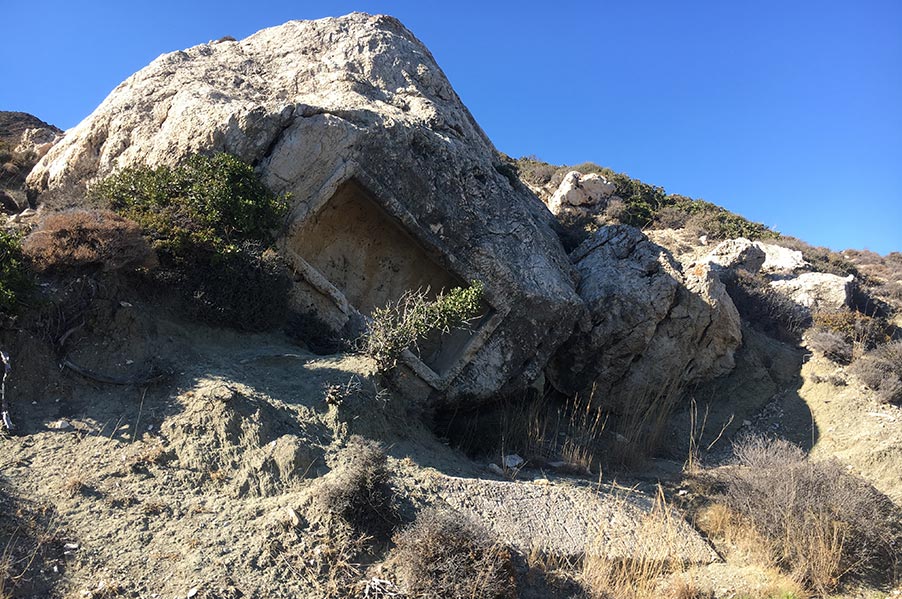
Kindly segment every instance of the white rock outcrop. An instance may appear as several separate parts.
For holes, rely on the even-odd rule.
[[[700,262],[710,263],[716,270],[729,269],[741,269],[753,273],[757,273],[765,262],[766,254],[758,245],[745,238],[735,238],[721,242],[706,256]]]
[[[553,214],[558,215],[575,212],[580,213],[597,213],[602,211],[610,200],[614,197],[616,186],[601,175],[594,173],[584,174],[577,171],[570,171],[564,177],[561,183],[548,202],[548,208]]]
[[[774,290],[786,296],[801,307],[809,312],[826,311],[837,311],[847,309],[851,304],[854,281],[854,276],[850,275],[843,277],[829,273],[809,272],[793,278],[771,281],[771,286]]]
[[[63,208],[76,191],[125,166],[172,164],[195,152],[227,151],[254,165],[273,192],[292,194],[292,212],[280,238],[281,251],[297,272],[292,301],[297,310],[312,312],[335,327],[347,326],[409,290],[428,287],[434,291],[478,279],[485,285],[485,315],[470,332],[458,332],[404,360],[433,396],[448,401],[484,399],[505,391],[521,389],[540,376],[553,351],[568,338],[584,305],[573,289],[573,270],[552,228],[553,217],[536,197],[504,176],[500,156],[453,89],[427,48],[395,18],[355,13],[344,17],[292,22],[258,32],[243,40],[210,43],[163,55],[119,85],[94,112],[56,144],[30,174],[28,184],[46,204]]]
[[[765,255],[765,259],[760,270],[766,274],[786,275],[802,271],[810,266],[804,259],[801,251],[795,250],[774,244],[756,241],[755,246],[761,250]]]

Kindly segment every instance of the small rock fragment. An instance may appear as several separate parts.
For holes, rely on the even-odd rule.
[[[514,469],[519,468],[523,466],[524,462],[523,458],[516,454],[511,454],[504,456],[503,461],[505,467],[509,469]]]

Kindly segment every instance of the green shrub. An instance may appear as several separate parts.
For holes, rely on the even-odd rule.
[[[157,248],[171,253],[175,259],[180,259],[200,248],[219,254],[236,252],[240,243],[246,241],[269,242],[274,229],[280,226],[288,210],[287,197],[277,197],[264,187],[250,165],[229,154],[220,153],[212,156],[193,155],[178,167],[129,167],[105,179],[92,188],[92,195],[108,202],[111,208],[138,223],[152,238]]]
[[[0,228],[0,315],[9,315],[15,311],[32,284],[24,263],[20,241],[18,237]]]
[[[813,324],[817,329],[832,333],[839,336],[855,350],[856,354],[873,349],[890,341],[892,337],[893,327],[883,318],[869,316],[856,311],[819,311],[812,315]]]
[[[210,156],[193,155],[176,167],[135,167],[127,168],[101,181],[91,189],[91,194],[119,213],[138,223],[157,249],[162,268],[153,275],[159,281],[176,287],[192,315],[213,324],[222,324],[249,330],[270,327],[284,317],[290,280],[281,259],[273,252],[266,253],[274,231],[283,223],[288,207],[287,197],[278,197],[265,188],[251,167],[232,155],[221,153]]]
[[[427,289],[406,293],[396,302],[374,310],[363,338],[363,351],[376,361],[376,372],[385,373],[395,367],[403,351],[411,347],[434,331],[446,332],[479,315],[484,288],[480,282],[473,282],[469,288],[454,288],[446,294],[442,292],[430,301]]]

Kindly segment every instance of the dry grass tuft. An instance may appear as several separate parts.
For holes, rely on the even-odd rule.
[[[506,547],[492,538],[487,531],[469,518],[449,510],[426,509],[419,514],[413,524],[395,537],[396,546],[391,559],[396,565],[410,598],[476,599],[505,599],[518,597],[511,553]]]
[[[670,574],[684,572],[688,564],[672,557],[681,554],[682,536],[679,530],[680,518],[667,503],[660,487],[653,508],[642,518],[635,536],[635,544],[628,548],[629,556],[612,554],[604,527],[600,530],[587,548],[581,574],[581,581],[593,599],[649,599],[672,595],[675,590],[666,588],[674,583],[667,578]],[[692,590],[687,584],[676,591],[683,594]],[[688,597],[699,597],[697,593]]]
[[[74,210],[47,215],[38,229],[26,238],[23,244],[23,251],[38,271],[82,269],[94,267],[106,271],[114,271],[155,266],[156,258],[148,242],[143,236],[139,225],[128,219],[107,210]]]

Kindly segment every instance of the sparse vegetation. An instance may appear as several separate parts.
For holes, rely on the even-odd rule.
[[[573,170],[583,173],[598,173],[616,185],[615,195],[621,201],[614,210],[609,210],[606,216],[620,223],[643,228],[690,228],[698,235],[706,235],[712,239],[726,239],[740,237],[751,239],[772,239],[778,237],[778,233],[759,223],[755,223],[712,203],[676,194],[667,194],[663,187],[651,185],[604,167],[591,163],[557,167],[540,161],[534,157],[525,157],[514,161],[520,176],[526,181],[537,187],[548,186],[553,188],[559,185],[565,174]],[[570,223],[570,230],[575,226],[583,230],[587,222]]]
[[[877,393],[879,398],[884,402],[889,403],[902,404],[902,340],[885,344],[861,356],[851,367],[851,372],[861,380],[864,384]]]
[[[733,541],[743,536],[745,545],[762,556],[764,561],[785,568],[800,584],[821,595],[827,595],[849,576],[876,576],[890,581],[900,566],[897,548],[902,539],[899,516],[892,504],[866,483],[850,474],[835,461],[810,462],[800,448],[782,440],[751,437],[735,445],[736,464],[710,472],[723,488],[717,500],[720,517],[712,518],[709,512],[707,526],[721,532],[732,529]]]
[[[419,513],[414,523],[395,537],[396,546],[392,553],[392,560],[396,565],[410,598],[474,599],[513,599],[518,596],[511,553],[504,545],[493,539],[485,529],[464,515],[449,510],[427,509]]]
[[[31,285],[31,281],[24,263],[20,241],[17,236],[0,229],[0,316],[9,315],[15,312]]]
[[[765,277],[737,269],[729,272],[724,281],[729,295],[743,319],[764,332],[783,340],[798,341],[803,330],[810,322],[810,318],[790,299],[774,290]]]
[[[454,288],[446,293],[440,293],[433,299],[429,299],[429,290],[421,290],[405,293],[398,301],[373,311],[362,341],[363,351],[375,360],[377,373],[385,373],[393,369],[406,349],[414,348],[418,342],[434,331],[446,333],[452,328],[460,326],[480,314],[483,291],[482,283],[474,282],[468,288]]]
[[[890,341],[893,328],[883,318],[867,316],[856,311],[828,312],[820,311],[812,315],[813,326],[807,337],[809,346],[837,363],[848,364],[864,353]]]
[[[155,256],[137,224],[113,212],[106,210],[74,210],[50,214],[42,221],[41,225],[26,238],[23,244],[23,252],[37,271],[55,271],[96,268],[106,271],[114,271],[153,266],[156,262]]]
[[[317,513],[327,515],[329,528],[339,534],[357,537],[364,536],[386,539],[398,521],[392,501],[393,496],[386,467],[386,456],[382,447],[377,443],[355,435],[351,438],[335,459],[336,465],[331,476],[322,480],[313,496]]]

